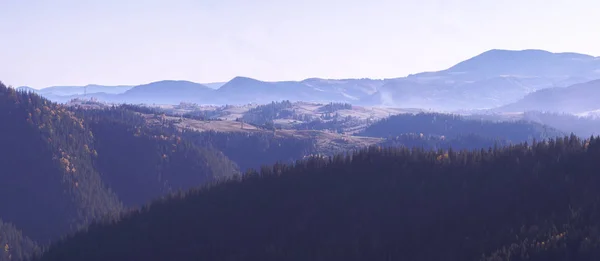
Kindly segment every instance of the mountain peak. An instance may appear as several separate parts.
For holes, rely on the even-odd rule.
[[[167,92],[167,93],[175,91],[192,91],[213,90],[208,87],[198,83],[188,81],[178,80],[163,80],[159,81],[150,83],[136,86],[125,92],[129,94],[143,92]]]
[[[552,54],[552,52],[540,49],[525,49],[519,50],[501,49],[491,49],[481,54],[492,53],[537,53]]]
[[[477,56],[473,57],[474,58],[481,56],[491,58],[497,57],[512,56],[518,56],[530,58],[543,57],[549,57],[554,56],[559,57],[587,59],[593,59],[594,56],[572,52],[551,52],[546,50],[538,49],[509,50],[507,49],[492,49],[484,52]]]
[[[595,58],[593,56],[576,53],[555,53],[543,50],[534,49],[516,50],[512,50],[492,49],[457,64],[443,72],[456,73],[467,73],[485,78],[500,75],[508,75],[523,76],[534,75],[538,76],[555,75],[576,75],[582,72],[591,70],[594,65]]]
[[[230,83],[241,84],[247,84],[249,83],[264,82],[253,78],[242,76],[236,76],[227,83],[226,84]]]
[[[162,81],[157,81],[146,84],[143,85],[159,85],[170,84],[189,85],[202,85],[200,84],[189,81],[183,80],[160,80]]]
[[[269,83],[247,77],[241,76],[237,76],[232,79],[223,85],[217,90],[222,91],[224,91],[242,88],[246,89],[247,88],[252,88],[262,86]]]

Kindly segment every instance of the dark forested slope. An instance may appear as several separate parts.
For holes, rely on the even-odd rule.
[[[117,216],[123,209],[123,203],[129,207],[138,207],[152,200],[180,189],[184,190],[239,173],[236,165],[221,152],[210,146],[202,146],[183,139],[175,129],[168,126],[152,126],[131,105],[95,110],[71,108],[55,104],[33,93],[17,91],[0,84],[0,167],[0,217],[4,223],[0,227],[0,244],[8,244],[6,256],[0,255],[0,259],[9,257],[14,261],[19,261],[33,254],[34,246],[38,243],[43,246],[85,226],[94,220]]]
[[[87,224],[91,220],[115,214],[122,209],[120,201],[104,184],[99,173],[92,167],[93,145],[91,132],[83,126],[82,120],[63,108],[51,103],[35,94],[29,94],[6,87],[0,83],[0,145],[0,216],[3,220],[14,224],[32,239],[42,243],[58,238],[68,232]]]
[[[202,147],[213,147],[223,152],[223,154],[236,163],[242,171],[249,169],[258,169],[264,165],[270,165],[279,162],[292,162],[314,152],[316,149],[315,140],[308,138],[300,138],[275,135],[271,133],[260,132],[254,133],[232,132],[226,133],[209,131],[205,132],[185,131],[181,135],[186,139]]]
[[[417,114],[401,114],[389,117],[373,124],[359,135],[364,136],[381,137],[386,138],[408,133],[422,133],[426,135],[443,135],[450,137],[461,135],[475,134],[483,138],[498,139],[503,139],[514,142],[522,142],[534,139],[538,140],[560,136],[564,134],[552,128],[537,123],[521,121],[519,122],[497,122],[478,120],[464,119],[463,117],[456,115],[436,113],[421,113]]]
[[[458,135],[453,137],[447,138],[443,136],[435,135],[428,135],[409,133],[385,139],[380,145],[387,147],[396,147],[421,148],[431,150],[440,150],[438,149],[447,150],[451,149],[458,150],[474,150],[487,149],[497,147],[503,147],[508,145],[511,143],[504,139],[498,138],[499,139],[485,138],[474,134]]]
[[[211,146],[200,146],[182,137],[173,129],[168,126],[151,127],[143,116],[132,110],[131,106],[122,106],[99,110],[76,110],[77,114],[84,118],[94,134],[94,142],[97,153],[95,164],[96,168],[102,173],[106,182],[117,194],[126,206],[140,206],[154,199],[180,189],[186,190],[199,185],[239,173],[237,166],[222,153]]]
[[[372,148],[328,159],[314,158],[299,162],[293,166],[281,165],[263,169],[261,173],[250,173],[238,180],[233,180],[157,202],[114,223],[95,225],[71,238],[54,244],[41,260],[112,260],[414,260],[503,260],[543,260],[598,260],[600,252],[597,233],[600,198],[600,176],[597,171],[600,167],[600,139],[583,141],[572,136],[543,142],[470,152],[413,150],[405,148]]]
[[[34,254],[38,254],[41,253],[40,249],[37,244],[27,237],[22,234],[14,225],[2,222],[0,219],[0,261],[28,260],[32,258]]]

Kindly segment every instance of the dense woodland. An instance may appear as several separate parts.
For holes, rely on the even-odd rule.
[[[334,113],[338,111],[338,110],[342,110],[347,109],[345,110],[350,110],[352,109],[352,105],[348,103],[330,102],[332,103],[327,104],[320,108],[321,111],[327,113]]]
[[[106,188],[99,173],[92,164],[95,153],[92,133],[84,126],[82,120],[66,109],[59,107],[36,95],[18,92],[0,84],[0,142],[1,146],[0,153],[0,211],[1,217],[5,222],[12,223],[26,235],[37,242],[44,243],[57,239],[66,233],[82,227],[92,220],[114,215],[122,209],[122,204],[114,193]]]
[[[39,255],[41,252],[41,250],[37,244],[29,238],[23,235],[23,233],[17,229],[13,224],[5,223],[0,219],[0,261],[23,260],[28,260],[32,259],[34,255]]]
[[[386,140],[380,144],[385,147],[400,147],[402,146],[410,148],[419,148],[431,150],[440,150],[438,149],[447,150],[451,149],[460,150],[478,150],[484,148],[505,147],[511,143],[503,139],[496,139],[484,138],[474,134],[460,135],[453,137],[447,138],[443,136],[416,134],[409,133],[386,139]]]
[[[118,222],[95,225],[69,239],[55,243],[41,260],[302,260],[570,260],[598,260],[600,255],[598,227],[600,180],[597,171],[600,166],[600,139],[584,140],[572,136],[553,140],[486,150],[464,151],[429,151],[416,149],[375,147],[326,159],[314,158],[298,162],[294,165],[278,165],[212,186],[177,195],[167,200],[158,201],[140,211],[125,216]]]
[[[261,105],[258,106],[249,110],[240,120],[260,126],[270,123],[272,124],[275,119],[280,118],[292,117],[294,114],[292,110],[293,104],[288,100],[280,102],[273,102],[269,104]]]
[[[174,191],[183,190],[239,173],[237,165],[219,151],[209,146],[200,147],[175,135],[175,129],[148,125],[138,112],[154,112],[135,106],[122,106],[100,110],[70,109],[50,102],[35,94],[19,92],[0,84],[0,131],[0,189],[0,216],[4,221],[1,232],[8,234],[4,239],[8,241],[7,254],[14,260],[21,260],[32,253],[29,242],[43,246],[54,240],[84,227],[91,221],[115,217],[126,207],[135,208]]]
[[[48,101],[35,94],[16,91],[0,85],[0,121],[7,124],[0,124],[0,163],[2,167],[0,174],[0,195],[5,200],[0,200],[0,216],[5,222],[2,231],[14,236],[6,236],[12,260],[21,260],[31,254],[31,248],[19,246],[33,242],[42,246],[66,234],[86,226],[90,221],[115,216],[126,207],[135,208],[162,196],[180,190],[184,190],[240,173],[239,169],[258,168],[278,161],[290,162],[314,151],[314,140],[285,137],[273,137],[272,132],[252,134],[180,131],[165,121],[159,126],[149,124],[141,114],[162,115],[161,111],[145,107],[126,105],[96,110],[63,107]],[[42,215],[45,222],[39,222]]]
[[[351,116],[340,116],[338,110],[351,110],[353,105],[346,103],[336,103],[332,102],[321,106],[317,111],[322,114],[318,116],[302,113],[294,109],[294,104],[287,100],[258,106],[249,110],[242,118],[237,120],[250,123],[260,127],[265,127],[271,129],[281,127],[274,123],[278,119],[292,120],[293,124],[283,128],[290,128],[298,130],[327,130],[341,133],[348,129],[356,128],[358,126],[366,124],[368,121],[359,119]]]
[[[128,109],[128,105],[102,110],[77,110],[77,114],[86,121],[94,135],[94,142],[97,155],[94,166],[104,175],[104,180],[108,185],[120,198],[126,206],[139,206],[168,193],[181,189],[185,190],[221,178],[239,173],[237,165],[219,151],[209,146],[198,146],[176,134],[176,131],[166,126],[161,128],[153,128],[147,125],[145,119],[140,115]]]
[[[320,154],[315,138],[299,135],[281,135],[271,131],[219,133],[182,130],[161,116],[163,112],[146,107],[123,105],[100,109],[71,108],[52,103],[35,94],[16,91],[0,84],[0,197],[0,261],[22,261],[48,250],[39,260],[412,260],[466,260],[489,261],[528,260],[597,260],[600,256],[598,224],[600,139],[583,140],[573,135],[545,141],[562,133],[538,124],[523,122],[494,123],[441,114],[399,115],[372,125],[361,134],[385,138],[378,146],[328,157],[313,157],[296,161],[310,154]],[[269,110],[287,106],[284,102],[262,107]],[[337,104],[331,108],[343,109],[345,104]],[[154,198],[154,203],[139,209]],[[61,237],[76,232],[75,236]]]
[[[278,136],[270,132],[245,133],[241,132],[226,133],[210,131],[204,132],[184,131],[181,135],[184,139],[192,141],[200,147],[212,147],[217,149],[238,165],[240,170],[257,169],[265,165],[270,165],[277,162],[285,162],[289,163],[301,158],[306,155],[316,152],[315,139],[304,139],[292,137]]]
[[[427,135],[443,135],[447,137],[452,137],[461,135],[474,134],[485,138],[494,139],[504,139],[510,141],[517,142],[530,141],[534,139],[540,140],[547,138],[553,138],[565,134],[557,130],[537,123],[523,121],[511,122],[496,122],[480,120],[466,119],[460,116],[447,114],[435,113],[420,113],[416,114],[401,114],[392,116],[370,125],[367,129],[360,133],[361,136],[367,136],[389,138],[408,133],[421,133]]]

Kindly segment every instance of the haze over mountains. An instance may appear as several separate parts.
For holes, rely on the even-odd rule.
[[[600,58],[578,53],[555,53],[539,50],[490,50],[442,71],[418,73],[404,77],[389,79],[343,79],[333,80],[314,78],[298,81],[267,82],[245,77],[236,77],[226,83],[213,83],[209,86],[193,82],[168,80],[135,86],[87,86],[87,95],[102,101],[118,103],[136,103],[177,104],[181,102],[192,102],[202,104],[232,104],[265,103],[280,100],[320,102],[346,102],[359,105],[433,109],[433,110],[446,111],[494,108],[517,102],[525,96],[542,89],[567,87],[572,85],[600,79]],[[83,87],[50,87],[35,92],[57,102],[65,102],[73,98],[81,97]],[[550,103],[552,99],[536,93],[539,105]],[[540,109],[535,105],[515,105],[507,108]],[[563,111],[578,112],[582,109],[589,110],[589,105],[578,108],[562,108]],[[587,95],[579,92],[580,87],[572,89],[570,95]],[[558,89],[548,92],[562,92]]]
[[[0,68],[0,261],[600,261],[600,37],[593,36],[600,21],[600,2],[534,1],[175,1],[77,1],[0,1],[0,34],[3,38]]]
[[[598,212],[600,180],[597,175],[600,138],[580,139],[599,133],[600,119],[548,112],[528,111],[538,109],[589,114],[596,112],[600,80],[593,80],[598,59],[576,54],[554,54],[541,51],[499,51],[495,49],[443,71],[385,80],[362,79],[328,80],[313,78],[301,81],[269,82],[243,77],[210,86],[187,81],[166,80],[135,86],[61,86],[38,90],[0,86],[0,156],[0,216],[0,261],[69,260],[339,260],[400,260],[547,261],[598,260],[600,251]],[[54,103],[41,96],[65,101],[82,96],[82,89],[88,97],[119,103],[154,103],[162,106],[116,105],[82,98],[63,104]],[[476,110],[460,115],[428,111],[425,106],[440,110],[477,108],[503,104],[491,110]],[[238,106],[209,106],[196,104],[248,103],[264,103]],[[359,106],[350,103],[397,106],[393,107]],[[313,103],[330,100],[347,102]],[[562,69],[552,63],[569,65]]]
[[[576,84],[565,88],[552,88],[539,90],[529,94],[519,101],[498,108],[497,111],[518,111],[539,110],[553,112],[578,113],[586,113],[593,112],[599,109],[600,103],[600,80]]]

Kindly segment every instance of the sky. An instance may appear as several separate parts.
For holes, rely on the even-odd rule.
[[[576,52],[600,56],[600,36],[598,32],[600,1],[592,0],[307,0],[0,0],[0,80],[8,85],[41,88],[50,86],[98,84],[109,85],[135,85],[161,80],[187,80],[202,83],[227,81],[236,76],[245,76],[267,81],[300,80],[313,77],[326,78],[392,78],[420,72],[441,70],[490,49],[542,49],[554,52]]]

